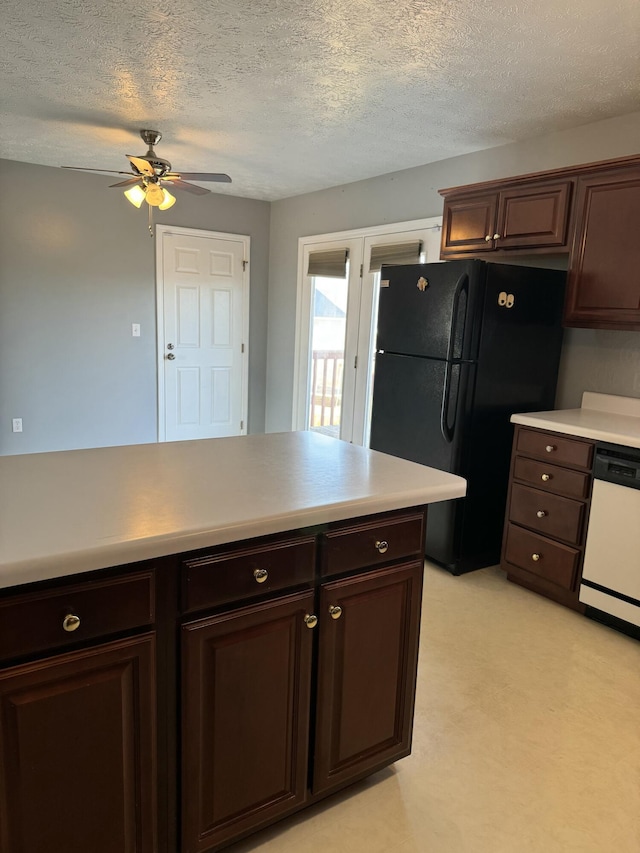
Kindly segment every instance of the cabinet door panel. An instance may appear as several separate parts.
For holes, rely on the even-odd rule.
[[[579,178],[576,199],[577,218],[567,288],[565,324],[579,327],[640,329],[640,244],[637,224],[640,220],[640,168],[629,168]]]
[[[567,242],[568,204],[571,186],[569,181],[555,184],[517,188],[501,191],[498,218],[498,231],[500,235],[496,243],[498,249],[518,248],[557,247],[565,246]]]
[[[314,594],[307,592],[183,625],[183,691],[182,850],[186,853],[208,849],[291,810],[306,798],[310,681],[313,632],[304,625],[304,614],[312,612]]]
[[[468,252],[477,254],[494,248],[493,236],[495,227],[497,204],[497,192],[486,195],[474,196],[445,200],[443,215],[443,227],[441,249],[441,258]]]
[[[323,585],[320,596],[318,697],[313,782],[314,793],[329,789],[401,758],[410,752],[417,656],[423,563],[418,561]],[[329,607],[342,607],[342,615],[336,620],[330,616]]]
[[[5,853],[50,853],[67,850],[88,851],[92,853],[152,853],[156,850],[155,809],[155,720],[154,635],[147,635],[4,670],[0,675],[0,852]]]

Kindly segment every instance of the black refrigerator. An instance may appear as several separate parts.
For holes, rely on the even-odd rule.
[[[457,574],[499,563],[513,432],[512,413],[553,409],[563,332],[561,324],[566,273],[558,271],[471,260],[418,265],[382,267],[370,441],[370,448],[463,476],[468,482],[466,497],[429,506],[425,550],[425,556]]]

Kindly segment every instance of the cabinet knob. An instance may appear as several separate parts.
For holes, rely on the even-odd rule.
[[[389,548],[389,543],[385,540],[377,540],[375,543],[375,547],[379,552],[379,553],[383,554],[387,552]]]
[[[547,453],[551,453],[556,450],[556,447],[553,445],[546,445],[545,449]]]
[[[492,238],[491,235],[486,235],[485,237],[485,241],[487,242],[491,241]]]
[[[534,562],[538,562],[541,558],[542,555],[538,553],[533,553],[531,556],[531,557]]]
[[[305,623],[308,628],[313,629],[317,625],[318,621],[318,617],[313,614],[307,614],[304,618]]]
[[[541,476],[541,480],[544,482],[547,482],[551,480],[552,477],[553,476],[547,473],[543,473]]]
[[[548,513],[546,511],[542,510],[538,510],[536,513],[536,516],[541,519],[542,518],[546,517]]]
[[[261,569],[254,569],[253,575],[257,583],[263,583],[267,580],[268,576],[268,571],[263,568]]]
[[[334,605],[329,607],[329,613],[334,620],[336,620],[340,618],[342,614],[342,608],[338,605]]]
[[[68,614],[64,617],[62,626],[65,632],[74,632],[79,628],[80,624],[80,619],[77,615],[73,614]]]
[[[496,240],[500,239],[501,235],[498,233],[496,233],[493,235],[493,239]]]

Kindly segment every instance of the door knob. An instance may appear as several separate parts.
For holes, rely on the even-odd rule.
[[[173,353],[168,353],[166,357],[169,360],[175,360],[175,354]]]

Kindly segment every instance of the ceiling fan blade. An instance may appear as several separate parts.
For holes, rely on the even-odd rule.
[[[229,175],[222,173],[212,173],[190,172],[182,172],[176,175],[183,179],[208,182],[220,182],[231,183],[232,179]]]
[[[171,187],[187,191],[193,194],[197,194],[202,195],[212,192],[208,189],[193,185],[182,180],[181,177],[174,177],[164,176],[162,180],[170,185]]]
[[[102,173],[116,174],[125,175],[131,175],[131,172],[111,170],[97,169],[88,168],[80,167],[62,166],[61,168],[72,170],[78,170],[87,172]]]
[[[155,176],[154,170],[150,163],[144,159],[130,155],[126,155],[130,161],[140,173],[149,176]]]
[[[108,186],[111,187],[121,187],[135,184],[139,184],[141,180],[140,177],[132,177],[127,180],[116,183]]]

